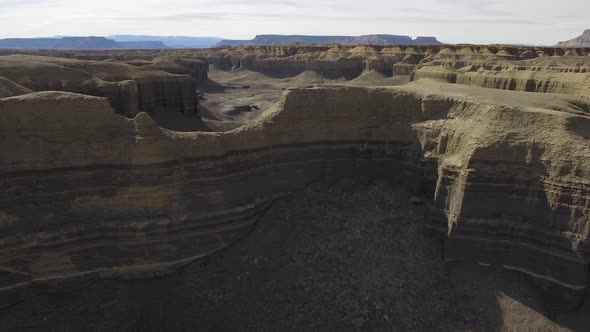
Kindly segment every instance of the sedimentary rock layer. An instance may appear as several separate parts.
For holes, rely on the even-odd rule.
[[[427,66],[415,70],[412,74],[412,79],[416,80],[424,78],[428,78],[440,80],[445,82],[476,86],[494,89],[521,91],[544,93],[558,93],[567,94],[590,98],[590,73],[585,69],[579,70],[572,72],[552,72],[548,70],[541,71],[528,68],[507,67],[495,69],[490,69],[478,68],[474,66],[460,70],[453,70],[445,67]]]
[[[138,112],[157,113],[176,113],[181,114],[193,122],[200,123],[200,118],[198,112],[198,100],[195,81],[191,76],[182,74],[172,74],[158,69],[157,67],[171,68],[175,63],[170,60],[158,61],[154,64],[143,66],[136,66],[113,61],[92,61],[72,60],[61,58],[34,56],[13,55],[0,58],[0,79],[11,82],[10,90],[12,95],[18,95],[33,91],[63,91],[79,93],[95,96],[106,97],[115,111],[128,117],[134,117]],[[186,63],[187,69],[193,65],[193,73],[203,79],[198,60],[192,62],[188,60],[180,63]],[[26,89],[15,89],[14,86],[21,86]]]
[[[317,72],[327,78],[337,78],[354,79],[364,72],[375,70],[386,76],[399,75],[411,75],[414,79],[431,78],[453,83],[499,89],[546,93],[558,93],[571,94],[590,99],[590,49],[581,47],[536,47],[489,45],[340,45],[274,45],[265,46],[221,47],[209,49],[181,50],[92,51],[17,51],[22,53],[89,60],[100,60],[115,59],[121,61],[135,61],[134,64],[146,66],[176,74],[186,74],[192,76],[199,88],[207,82],[206,73],[209,64],[223,70],[244,69],[260,72],[271,77],[290,77],[309,71]],[[0,50],[0,54],[12,54],[16,51]]]
[[[425,82],[393,88],[320,87],[288,90],[279,103],[254,122],[227,133],[178,133],[159,128],[145,112],[130,119],[115,114],[105,99],[63,92],[41,92],[0,99],[0,235],[0,291],[8,302],[37,287],[58,287],[65,280],[93,280],[97,278],[148,276],[163,273],[222,248],[245,234],[273,199],[316,181],[328,181],[342,177],[384,178],[431,197],[427,225],[444,239],[446,259],[467,259],[485,264],[494,263],[523,271],[537,278],[576,292],[585,290],[588,267],[588,227],[590,211],[590,160],[588,103],[578,98],[547,94],[533,99],[526,93],[495,91],[492,97],[487,89]]]
[[[590,63],[587,56],[589,50],[585,48],[558,48],[460,45],[456,46],[445,45],[413,46],[354,46],[285,46],[222,48],[201,51],[200,55],[213,65],[223,70],[244,69],[260,72],[271,77],[281,77],[294,76],[307,70],[321,73],[328,78],[342,77],[349,80],[358,76],[365,71],[375,70],[387,76],[396,75],[412,75],[412,79],[428,78],[442,80],[446,82],[500,89],[546,93],[565,93],[590,98]]]

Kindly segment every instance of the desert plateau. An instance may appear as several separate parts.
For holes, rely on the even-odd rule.
[[[551,46],[445,43],[434,37],[369,34],[354,36],[258,35],[252,39],[195,38],[171,36],[156,41],[149,36],[10,38],[0,40],[0,331],[590,331],[590,29],[579,37]]]

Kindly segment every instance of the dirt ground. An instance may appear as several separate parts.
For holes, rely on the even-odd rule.
[[[250,233],[234,245],[211,256],[194,262],[176,273],[158,279],[125,281],[121,280],[100,281],[80,291],[64,294],[40,294],[15,306],[0,311],[0,331],[371,331],[587,331],[590,326],[590,306],[586,304],[576,312],[561,312],[543,305],[536,290],[522,273],[464,263],[445,264],[441,258],[441,243],[425,233],[423,223],[423,207],[410,204],[410,196],[403,190],[378,181],[368,185],[344,179],[335,185],[317,184],[275,202]]]
[[[273,105],[279,100],[285,89],[293,87],[302,87],[320,84],[340,84],[362,86],[388,86],[405,84],[409,82],[409,76],[386,77],[379,73],[374,71],[367,72],[353,80],[347,81],[343,79],[326,79],[316,72],[306,71],[294,77],[284,78],[272,78],[259,73],[241,69],[232,71],[219,70],[212,66],[209,72],[209,84],[201,89],[202,99],[200,103],[200,112],[204,121],[212,130],[223,131],[234,129],[255,118]]]

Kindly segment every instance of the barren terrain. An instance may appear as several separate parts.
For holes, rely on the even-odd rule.
[[[590,258],[590,49],[459,45],[362,46],[342,45],[288,45],[280,46],[169,50],[57,51],[0,51],[0,312],[0,330],[348,330],[585,331],[590,324],[587,294]]]
[[[443,264],[440,244],[427,234],[423,222],[424,209],[422,205],[413,205],[408,193],[382,181],[365,184],[343,179],[335,184],[314,184],[288,198],[276,200],[249,233],[229,248],[185,267],[174,274],[153,280],[131,281],[103,281],[86,285],[82,289],[61,294],[41,294],[0,312],[0,328],[4,331],[78,330],[99,331],[233,331],[292,330],[389,331],[393,330],[450,331],[584,331],[590,323],[590,307],[587,303],[574,314],[546,305],[527,278],[519,273],[498,268],[460,263]]]

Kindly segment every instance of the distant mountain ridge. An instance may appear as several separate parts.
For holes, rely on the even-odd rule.
[[[570,40],[564,41],[559,42],[556,46],[563,47],[590,47],[590,29],[588,29],[583,32],[583,34],[577,37]]]
[[[222,38],[214,37],[201,37],[179,36],[163,36],[141,35],[113,35],[106,38],[112,39],[118,42],[134,42],[157,41],[162,42],[166,46],[172,48],[201,48],[212,47],[222,40]]]
[[[221,40],[216,46],[222,46],[226,45],[231,46],[255,46],[282,45],[298,43],[301,44],[361,44],[384,45],[394,44],[401,45],[434,44],[442,44],[434,37],[418,37],[414,39],[408,36],[402,35],[375,34],[373,35],[349,36],[320,36],[298,35],[257,35],[253,40]]]
[[[203,48],[226,45],[234,46],[251,45],[263,46],[270,45],[292,44],[296,43],[303,44],[359,44],[388,45],[392,44],[403,45],[432,44],[441,44],[435,37],[418,37],[414,39],[408,36],[399,35],[375,34],[373,35],[349,36],[318,36],[296,35],[257,35],[253,40],[232,40],[213,37],[165,36],[135,35],[115,35],[107,37],[85,36],[61,36],[46,38],[12,38],[0,39],[0,48],[23,49],[50,49],[73,50],[98,50],[121,49],[155,49],[178,48]]]
[[[88,37],[70,37],[48,38],[12,38],[0,39],[0,48],[25,49],[50,49],[73,50],[88,50],[121,49],[163,49],[168,47],[160,41],[140,41],[118,42],[114,40],[103,37],[98,37],[90,36]]]
[[[169,47],[160,41],[117,41],[117,42],[122,48],[127,49],[165,49]]]
[[[0,39],[0,48],[32,49],[62,49],[66,50],[81,49],[112,49],[123,48],[113,40],[107,39],[103,37],[62,37],[60,38],[12,38]]]

